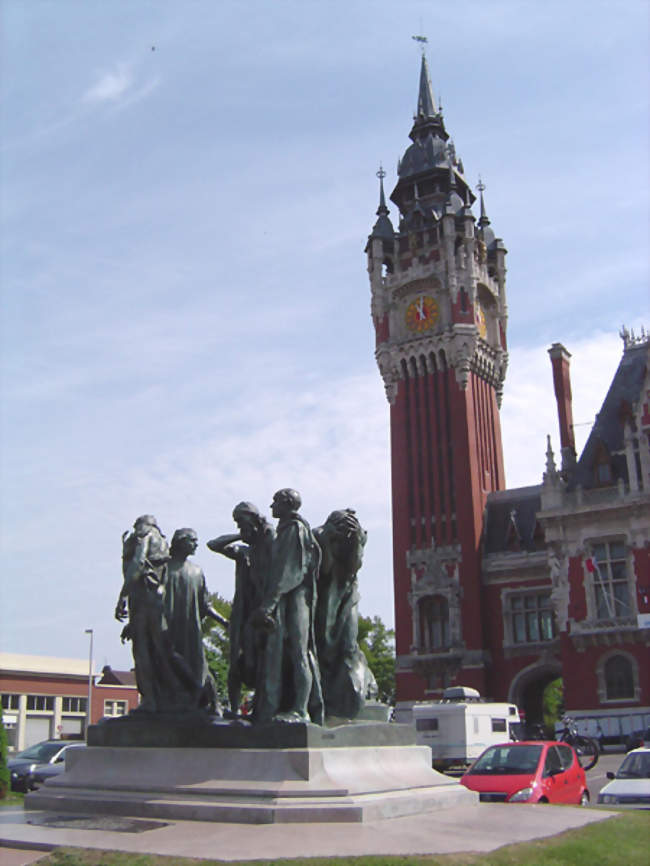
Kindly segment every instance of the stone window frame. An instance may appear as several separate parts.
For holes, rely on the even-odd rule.
[[[596,666],[597,686],[598,699],[600,704],[640,703],[641,697],[641,689],[639,677],[639,667],[638,660],[630,653],[619,648],[615,648],[603,654],[599,659]],[[605,668],[608,661],[617,656],[622,656],[630,663],[633,683],[633,696],[629,697],[609,698],[607,695],[607,685],[605,673]]]
[[[51,715],[54,711],[55,705],[55,695],[32,694],[28,694],[26,708],[28,713],[39,713]]]
[[[551,588],[546,584],[534,586],[508,587],[501,590],[501,599],[503,630],[503,647],[533,647],[542,645],[547,646],[557,639],[559,630],[556,620]],[[511,601],[514,597],[537,596],[546,595],[548,599],[548,609],[551,615],[552,634],[550,638],[541,637],[537,640],[516,641],[513,623],[513,612],[510,608]],[[540,607],[534,609],[539,611]]]
[[[104,699],[104,709],[103,714],[107,717],[118,717],[125,716],[128,712],[128,701],[123,699]],[[119,713],[114,712],[115,708],[119,705],[123,712]]]
[[[615,533],[586,538],[584,542],[585,555],[583,561],[584,585],[587,608],[587,621],[593,623],[622,622],[636,619],[637,612],[636,597],[636,587],[634,573],[632,549],[626,534]],[[610,545],[614,542],[623,544],[625,551],[625,562],[628,611],[618,616],[614,610],[614,616],[600,617],[598,613],[595,582],[598,578],[587,568],[586,559],[591,556],[595,559],[594,548],[599,545]],[[605,576],[611,584],[611,569],[609,569]],[[605,563],[611,563],[610,558]],[[599,569],[602,575],[602,568]]]
[[[443,592],[433,592],[418,598],[416,607],[418,619],[419,651],[423,653],[430,653],[443,652],[451,648],[451,622],[449,601]],[[423,627],[424,610],[422,608],[426,605],[430,606],[432,612],[437,611],[446,614],[446,620],[442,615],[437,618],[431,617],[427,631],[432,635],[435,629],[434,623],[438,622],[442,641],[437,645],[427,645]]]
[[[64,696],[61,696],[61,711],[67,715],[78,715],[83,716],[87,715],[87,697],[81,696],[73,696],[68,695]]]

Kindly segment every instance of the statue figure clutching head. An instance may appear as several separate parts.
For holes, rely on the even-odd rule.
[[[314,533],[323,553],[319,576],[315,625],[316,639],[326,716],[352,719],[358,716],[368,698],[377,698],[377,683],[358,644],[358,608],[359,598],[357,572],[361,566],[367,535],[352,509],[332,511],[323,525],[315,529]]]
[[[233,518],[239,529],[239,533],[222,535],[208,542],[207,547],[232,559],[236,562],[235,587],[229,627],[230,650],[228,680],[229,714],[232,718],[238,714],[241,698],[242,685],[255,690],[259,679],[266,637],[264,632],[254,626],[252,616],[262,603],[265,580],[270,571],[272,550],[275,532],[256,506],[249,502],[241,502],[233,509]],[[252,711],[255,718],[255,703]]]

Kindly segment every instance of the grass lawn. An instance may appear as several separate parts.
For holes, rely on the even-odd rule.
[[[419,866],[648,866],[648,842],[650,838],[650,811],[623,812],[616,817],[556,836],[550,839],[505,846],[488,854],[459,854],[417,857],[376,856],[332,858],[305,858],[265,861],[238,861],[238,866],[328,866],[405,866],[410,863]],[[171,857],[165,857],[69,848],[58,849],[38,861],[39,866],[188,866],[199,863],[216,866],[224,861]]]
[[[6,795],[3,799],[0,799],[0,807],[10,806],[14,807],[23,804],[25,794],[12,791],[8,791]]]

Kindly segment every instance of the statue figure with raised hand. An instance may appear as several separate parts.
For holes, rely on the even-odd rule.
[[[278,520],[272,551],[271,567],[264,589],[262,603],[254,614],[254,624],[266,634],[263,671],[258,679],[255,720],[261,722],[277,721],[298,722],[312,721],[318,724],[323,723],[323,706],[314,635],[314,621],[316,601],[316,585],[320,563],[320,549],[307,522],[298,512],[302,500],[297,491],[285,487],[273,496],[272,513]]]
[[[122,631],[122,641],[132,640],[136,681],[141,697],[140,705],[134,712],[162,712],[176,710],[178,692],[183,686],[173,662],[165,615],[164,596],[170,552],[166,540],[152,515],[143,515],[136,520],[132,532],[123,533],[123,581],[114,616],[120,621],[129,620]]]
[[[218,711],[218,702],[215,684],[208,667],[203,644],[202,620],[209,616],[226,629],[229,623],[211,605],[203,572],[200,567],[188,559],[196,552],[198,541],[197,533],[191,528],[176,529],[172,539],[165,586],[164,605],[168,636],[173,656],[173,664],[181,674],[182,679],[191,686],[187,698],[187,709],[192,710],[198,709],[213,713]]]
[[[262,662],[266,637],[263,631],[254,627],[251,616],[262,605],[265,581],[270,571],[272,546],[275,535],[274,529],[260,513],[257,507],[249,502],[241,502],[233,509],[233,518],[239,529],[239,533],[223,535],[208,542],[207,546],[213,551],[233,559],[236,563],[235,586],[229,629],[230,651],[228,681],[228,693],[231,717],[237,717],[240,705],[242,684],[251,689],[260,689],[260,698],[263,691],[260,681],[263,671]],[[257,696],[253,704],[253,719],[256,715]]]
[[[326,716],[348,719],[356,718],[364,707],[366,698],[377,696],[377,683],[358,644],[358,608],[359,598],[357,573],[361,565],[367,534],[358,521],[354,509],[332,511],[325,523],[313,531],[321,548],[322,558],[319,576],[315,626],[316,640]]]

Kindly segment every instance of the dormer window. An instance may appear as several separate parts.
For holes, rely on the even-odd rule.
[[[610,456],[603,442],[599,441],[597,445],[594,462],[594,482],[596,486],[605,486],[613,484],[613,476]]]
[[[606,485],[612,482],[612,476],[611,467],[609,463],[599,463],[596,468],[596,480],[598,484]]]

